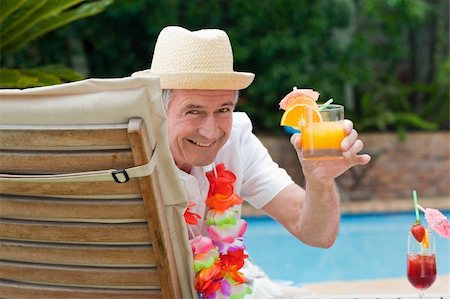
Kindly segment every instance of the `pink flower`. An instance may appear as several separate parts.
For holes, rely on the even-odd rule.
[[[247,228],[247,223],[244,219],[239,219],[236,225],[230,225],[212,226],[208,227],[208,232],[214,241],[215,245],[219,246],[219,252],[223,252],[227,250],[232,246],[237,247],[241,247],[236,245],[237,240],[239,244],[242,244],[242,238]]]
[[[194,255],[198,254],[202,254],[205,253],[214,248],[214,245],[211,239],[202,235],[200,235],[189,241]]]

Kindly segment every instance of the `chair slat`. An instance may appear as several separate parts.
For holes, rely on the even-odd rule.
[[[9,240],[44,242],[67,243],[113,244],[150,244],[150,238],[147,223],[111,224],[74,223],[66,222],[57,223],[51,222],[30,221],[8,220],[2,219],[0,222],[0,237]]]
[[[111,124],[107,125],[13,125],[0,125],[0,149],[17,150],[19,149],[24,150],[30,149],[37,150],[60,149],[75,149],[96,148],[100,149],[105,148],[113,149],[124,148],[129,148],[129,143],[127,133],[127,128],[128,124]]]
[[[0,182],[0,193],[14,195],[41,196],[87,197],[93,198],[100,197],[106,197],[111,198],[111,196],[124,197],[140,197],[140,189],[137,179],[131,179],[128,182],[120,184],[113,181],[109,182],[87,182],[47,183],[25,182]]]
[[[19,261],[34,263],[40,263],[70,265],[109,266],[120,267],[128,266],[137,267],[150,267],[155,265],[155,257],[151,245],[85,245],[45,243],[26,242],[8,241],[4,240],[0,242],[0,260]]]
[[[0,166],[2,173],[19,174],[25,173],[28,174],[42,174],[69,173],[98,170],[111,169],[111,168],[122,169],[134,166],[133,157],[131,151],[127,150],[117,150],[113,151],[110,150],[106,151],[62,151],[54,152],[44,151],[40,152],[24,151],[0,151]]]
[[[146,221],[146,216],[142,199],[125,199],[107,200],[77,199],[79,200],[56,198],[30,197],[3,195],[0,199],[0,217],[10,219],[23,219],[47,221],[63,221],[86,222],[104,222],[109,223],[132,222],[141,222]]]
[[[160,290],[140,289],[127,290],[125,289],[99,289],[91,288],[69,287],[44,285],[28,284],[8,281],[0,280],[0,294],[7,298],[36,299],[61,298],[82,299],[102,299],[106,298],[123,299],[159,299],[163,298],[162,294]]]
[[[169,237],[170,233],[165,226],[164,205],[156,202],[161,195],[152,175],[121,184],[114,182],[69,182],[65,183],[19,182],[0,181],[0,294],[11,294],[11,298],[38,297],[99,298],[111,297],[118,298],[180,298],[180,287],[177,274],[173,268],[174,260]],[[82,125],[67,126],[50,128],[46,126],[20,126],[0,131],[0,172],[14,174],[48,174],[81,172],[110,169],[122,169],[144,164],[150,160],[151,147],[141,119],[135,119],[125,126],[94,128]],[[29,145],[27,139],[32,141]]]
[[[0,261],[0,279],[22,282],[39,283],[54,285],[58,285],[62,284],[70,286],[98,287],[111,288],[127,288],[131,289],[136,288],[140,289],[145,288],[154,289],[158,287],[159,283],[159,279],[157,271],[152,268],[121,268],[62,266],[57,266],[41,264],[35,264],[15,262]]]

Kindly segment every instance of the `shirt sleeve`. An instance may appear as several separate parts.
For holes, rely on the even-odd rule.
[[[253,206],[258,209],[263,207],[269,202],[281,191],[290,184],[294,183],[292,179],[284,169],[280,168],[278,164],[273,161],[268,151],[262,143],[252,132],[252,125],[250,120],[246,114],[242,113],[239,117],[238,126],[241,126],[240,130],[241,132],[239,145],[241,156],[241,163],[243,163],[243,179],[241,192],[241,196]]]

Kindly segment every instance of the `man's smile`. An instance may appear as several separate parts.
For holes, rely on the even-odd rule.
[[[193,140],[187,139],[189,142],[195,145],[202,147],[208,147],[214,143],[214,142],[205,143],[199,142]]]

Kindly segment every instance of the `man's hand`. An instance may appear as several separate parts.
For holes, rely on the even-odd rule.
[[[363,148],[363,143],[358,138],[358,133],[353,128],[353,122],[344,119],[344,129],[346,136],[340,145],[343,152],[343,158],[338,160],[303,160],[302,158],[300,134],[294,134],[291,138],[291,142],[294,146],[302,166],[305,179],[306,190],[295,184],[288,186],[263,208],[265,212],[284,226],[290,232],[300,240],[306,244],[313,246],[327,248],[333,244],[336,238],[339,226],[339,211],[340,201],[334,179],[353,166],[367,164],[371,158],[368,154],[357,155]]]
[[[343,125],[346,136],[341,143],[341,149],[343,152],[343,159],[335,160],[303,160],[301,149],[301,138],[300,134],[294,134],[291,138],[291,142],[296,150],[299,159],[302,166],[305,178],[310,178],[314,180],[327,180],[334,179],[339,176],[352,167],[356,165],[365,165],[370,161],[371,157],[367,154],[358,154],[363,148],[363,142],[358,137],[358,133],[353,127],[353,123],[349,120],[345,119]]]

